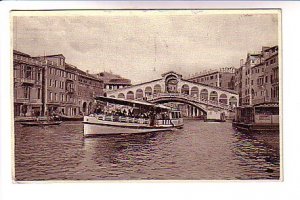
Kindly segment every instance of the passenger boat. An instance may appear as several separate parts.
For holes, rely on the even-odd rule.
[[[279,107],[278,103],[260,103],[262,104],[257,104],[253,106],[249,106],[237,107],[236,110],[236,115],[234,120],[232,124],[234,128],[235,128],[240,131],[258,132],[279,131]]]
[[[63,122],[61,121],[33,121],[31,122],[20,122],[22,125],[27,126],[46,126],[55,125],[59,125]]]
[[[118,106],[122,108],[128,108],[132,110],[132,114],[130,115],[122,114],[122,112],[108,113],[110,112],[95,113],[88,116],[84,116],[84,136],[102,135],[111,134],[126,134],[147,133],[152,132],[171,131],[177,128],[183,128],[183,121],[182,116],[180,111],[163,105],[151,104],[153,103],[132,100],[128,100],[108,97],[97,97],[96,100],[106,104],[106,106],[113,105],[117,109]]]

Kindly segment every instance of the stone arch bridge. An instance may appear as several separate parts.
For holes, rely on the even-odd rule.
[[[181,103],[188,104],[187,111],[186,111],[189,116],[197,116],[201,114],[206,114],[209,119],[209,117],[216,118],[222,113],[228,115],[228,111],[232,111],[234,107],[239,105],[237,92],[213,86],[197,83],[182,79],[182,75],[176,73],[172,71],[161,75],[162,78],[147,82],[130,86],[128,87],[110,91],[107,91],[104,95],[111,97],[129,99],[142,100],[146,100],[150,102],[157,103],[177,102]]]

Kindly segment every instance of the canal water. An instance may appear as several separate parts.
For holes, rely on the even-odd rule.
[[[24,127],[17,123],[15,127],[15,180],[20,181],[59,180],[143,180],[151,179],[166,180],[238,180],[261,179],[279,179],[280,173],[280,165],[278,141],[278,134],[272,134],[262,137],[234,131],[230,123],[205,122],[193,120],[185,120],[184,128],[173,132],[152,133],[136,135],[103,136],[92,138],[83,138],[83,125],[79,122],[65,122],[59,126],[45,127]],[[268,138],[275,141],[275,145],[267,144]]]

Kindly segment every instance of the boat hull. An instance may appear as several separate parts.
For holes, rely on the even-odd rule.
[[[88,136],[105,135],[124,134],[138,134],[155,132],[170,131],[174,130],[174,128],[148,128],[128,127],[114,126],[104,125],[94,124],[84,123],[84,136]]]
[[[165,124],[154,126],[150,126],[149,124],[137,123],[127,123],[116,121],[110,121],[100,120],[95,117],[91,117],[85,116],[83,121],[84,125],[84,136],[102,135],[121,134],[132,134],[147,133],[156,132],[171,131],[180,128],[182,128],[183,124],[177,125]]]
[[[22,122],[20,123],[24,126],[46,126],[59,125],[63,122],[61,121],[56,121],[50,122],[44,121],[40,121],[38,122]]]

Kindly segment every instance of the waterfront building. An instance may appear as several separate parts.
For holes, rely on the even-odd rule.
[[[75,66],[65,62],[65,58],[62,54],[33,57],[27,54],[13,50],[14,80],[14,102],[15,116],[22,116],[26,117],[30,116],[58,114],[72,116],[91,113],[95,96],[103,95],[103,81],[98,79],[92,75],[79,69]]]
[[[110,72],[101,72],[97,74],[94,74],[94,76],[103,81],[104,87],[104,91],[109,91],[119,89],[133,85],[131,84],[131,80],[124,78],[118,75],[114,74]]]
[[[76,72],[76,71],[71,70],[68,66],[65,61],[65,57],[61,54],[55,55],[50,55],[35,57],[34,58],[39,60],[43,62],[44,74],[44,109],[45,115],[58,114],[66,115],[71,116],[79,114],[79,107],[77,104],[77,100],[75,90],[76,92],[76,82],[78,78]]]
[[[227,67],[225,68],[221,68],[217,70],[210,70],[197,73],[191,76],[188,80],[191,81],[204,84],[210,85],[223,88],[226,89],[234,90],[234,82],[235,70],[237,70],[233,67]]]
[[[104,86],[103,81],[88,73],[81,70],[77,68],[78,78],[78,93],[77,91],[78,97],[78,103],[80,106],[80,113],[82,113],[86,115],[91,113],[92,112],[94,99],[96,96],[103,96],[103,90]]]
[[[261,103],[270,102],[279,102],[279,79],[278,56],[278,46],[274,46],[272,47],[262,47],[261,52],[257,53],[248,53],[247,55],[246,62],[241,61],[241,65],[239,69],[236,70],[235,77],[235,90],[239,92],[240,101],[239,101],[241,105],[253,105]]]
[[[42,115],[43,104],[42,95],[42,69],[43,71],[42,63],[39,61],[30,57],[30,55],[14,50],[13,53],[13,66],[14,102],[14,113],[15,117],[20,116],[28,117],[29,116],[38,116]]]

